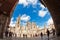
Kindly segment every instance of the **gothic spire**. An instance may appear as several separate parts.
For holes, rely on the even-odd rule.
[[[16,22],[16,28],[17,26],[20,27],[20,15],[19,15]]]

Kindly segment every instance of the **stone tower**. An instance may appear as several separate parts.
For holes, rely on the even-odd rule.
[[[45,24],[44,27],[44,34],[46,34],[47,28]]]
[[[30,30],[31,28],[31,22],[27,22],[27,30]]]
[[[37,28],[36,25],[36,23],[34,22],[32,22],[32,28]]]
[[[17,19],[16,24],[15,26],[18,27],[20,27],[20,14]]]
[[[20,15],[19,15],[16,22],[15,27],[15,33],[17,37],[20,37]]]

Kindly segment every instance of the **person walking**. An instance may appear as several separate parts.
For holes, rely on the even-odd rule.
[[[9,35],[9,37],[12,37],[12,33],[13,34],[10,30]]]
[[[41,39],[43,39],[43,33],[41,31],[41,35],[40,33],[41,36]]]
[[[52,31],[54,37],[55,35],[55,29],[52,28]]]
[[[5,33],[5,37],[8,37],[8,31],[6,29]]]
[[[47,29],[47,33],[48,39],[49,40],[50,31]]]

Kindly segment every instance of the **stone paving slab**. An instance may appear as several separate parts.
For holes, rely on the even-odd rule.
[[[1,40],[48,40],[48,38],[47,37],[42,39],[39,37],[35,37],[33,38],[8,38],[0,39]],[[49,38],[49,40],[60,40],[60,37],[55,37],[53,38]]]
[[[43,40],[39,38],[9,38],[7,39],[0,39],[1,40]],[[50,40],[60,40],[60,38],[56,38],[54,39],[49,39]],[[45,39],[45,40],[49,40],[47,39]]]

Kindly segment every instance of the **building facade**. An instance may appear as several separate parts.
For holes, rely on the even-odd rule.
[[[21,16],[18,16],[15,26],[16,27],[10,27],[10,30],[9,31],[13,32],[14,36],[12,37],[34,37],[39,36],[41,32],[44,34],[46,34],[47,29],[49,29],[49,31],[52,30],[53,27],[51,25],[47,28],[44,24],[44,28],[42,29],[41,29],[38,27],[37,26],[34,22],[30,23],[32,22],[27,22],[26,26],[21,26],[20,23],[21,25],[20,20],[21,22],[20,17]]]
[[[15,26],[16,27],[10,27],[9,31],[13,32],[13,34],[16,34],[16,37],[31,37],[35,36],[36,33],[38,36],[38,30],[40,30],[33,21],[32,23],[28,22],[27,21],[27,25],[24,27],[25,26],[20,26],[20,16],[18,16]]]

